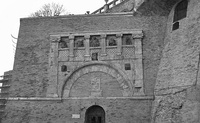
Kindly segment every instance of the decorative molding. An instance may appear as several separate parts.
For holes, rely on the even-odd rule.
[[[156,98],[153,96],[134,96],[132,97],[77,97],[61,98],[56,98],[40,97],[12,97],[4,98],[0,98],[0,100],[16,101],[55,101],[70,100],[74,100],[83,99],[81,100],[90,99],[106,99],[110,100],[123,99],[139,100],[153,100]]]
[[[84,35],[85,40],[90,39],[90,35]]]
[[[116,38],[120,38],[124,35],[122,33],[118,33],[117,35],[116,33]]]
[[[105,39],[106,38],[106,34],[101,34],[101,39]]]
[[[106,73],[107,73],[112,76],[115,77],[118,82],[123,90],[123,96],[132,96],[133,94],[133,88],[132,88],[130,80],[124,79],[127,78],[125,73],[122,71],[111,65],[109,65],[105,63],[94,63],[92,64],[84,65],[81,67],[80,67],[68,76],[62,86],[61,93],[62,96],[65,97],[69,97],[70,91],[73,84],[77,78],[78,78],[84,74],[92,72],[99,71]]]
[[[50,34],[50,41],[53,43],[58,43],[60,40],[60,36],[51,36]]]
[[[135,39],[139,39],[143,38],[144,34],[143,36],[143,33],[132,33],[132,37]]]
[[[107,36],[105,35],[120,34],[132,34],[137,36],[138,35],[142,35],[143,37],[143,33],[142,29],[126,29],[124,30],[95,30],[95,32],[93,31],[85,31],[77,32],[79,31],[75,32],[62,32],[52,33],[51,36],[55,37],[66,36],[70,36],[68,37],[73,36],[77,36],[92,35],[103,35]]]

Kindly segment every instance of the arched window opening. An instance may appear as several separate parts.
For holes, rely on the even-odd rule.
[[[179,21],[180,20],[186,17],[187,16],[187,12],[188,0],[182,0],[180,3],[179,2],[175,8],[174,14],[174,18],[173,22]]]

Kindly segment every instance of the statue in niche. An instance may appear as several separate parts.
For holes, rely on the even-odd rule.
[[[114,35],[110,36],[108,36],[107,39],[107,45],[110,46],[116,46],[117,45],[116,36]]]
[[[130,34],[125,34],[127,35],[123,35],[122,42],[123,45],[132,45],[132,35]]]
[[[91,89],[92,91],[96,91],[96,92],[100,91],[100,78],[95,78],[97,77],[91,79],[91,84],[92,88]]]
[[[84,47],[84,37],[80,36],[79,37],[75,37],[74,46],[75,47]]]
[[[91,36],[90,41],[90,47],[99,47],[100,45],[100,36]]]
[[[69,48],[69,38],[67,37],[61,37],[59,44],[59,48]]]

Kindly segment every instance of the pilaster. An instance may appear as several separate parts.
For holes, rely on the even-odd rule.
[[[58,78],[57,74],[58,70],[57,72],[58,68],[57,69],[58,65],[58,46],[60,39],[60,37],[58,36],[50,36],[51,46],[50,44],[49,63],[49,78],[48,76],[49,80],[49,84],[48,82],[49,85],[47,89],[47,97],[58,97],[57,90],[57,86]]]
[[[106,35],[104,34],[105,35],[101,35],[101,56],[106,56]]]
[[[73,61],[74,57],[74,37],[75,36],[71,35],[69,37],[70,42],[69,53],[69,60],[72,61]]]
[[[143,77],[143,64],[142,60],[143,62],[142,55],[142,43],[143,33],[139,33],[141,34],[134,34],[132,35],[134,40],[135,54],[135,87],[136,91],[135,95],[144,95],[144,90],[143,86],[144,88]]]
[[[90,60],[90,45],[89,47],[90,41],[90,35],[86,35],[84,36],[85,38],[85,42],[84,40],[85,46],[85,55],[84,56],[86,61]]]
[[[117,40],[117,55],[121,55],[122,53],[122,38],[123,34],[116,34]]]

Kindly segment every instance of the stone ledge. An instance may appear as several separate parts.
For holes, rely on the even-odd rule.
[[[16,101],[56,101],[67,100],[82,99],[104,99],[111,100],[120,99],[124,99],[139,100],[154,100],[154,96],[137,96],[133,97],[77,97],[61,98],[52,98],[42,97],[44,98],[40,97],[12,97],[4,98],[0,98],[0,100]]]
[[[105,35],[114,34],[112,33],[117,34],[127,34],[132,33],[130,34],[141,36],[140,38],[143,38],[143,30],[141,29],[123,29],[121,30],[96,30],[95,32],[93,31],[78,31],[74,32],[74,31],[67,32],[63,32],[49,33],[50,37],[54,37],[69,36],[76,36],[91,35]]]
[[[86,18],[90,17],[88,18],[93,17],[99,17],[114,16],[134,16],[133,13],[134,12],[122,12],[124,13],[120,12],[116,12],[118,13],[109,13],[95,14],[82,14],[68,15],[53,16],[47,17],[30,17],[20,18],[20,20],[31,20],[46,19],[66,19],[73,18],[84,17],[88,17]]]
[[[16,101],[60,101],[63,99],[59,98],[52,98],[42,97],[44,98],[40,97],[9,97],[7,98],[0,98],[0,100]]]

